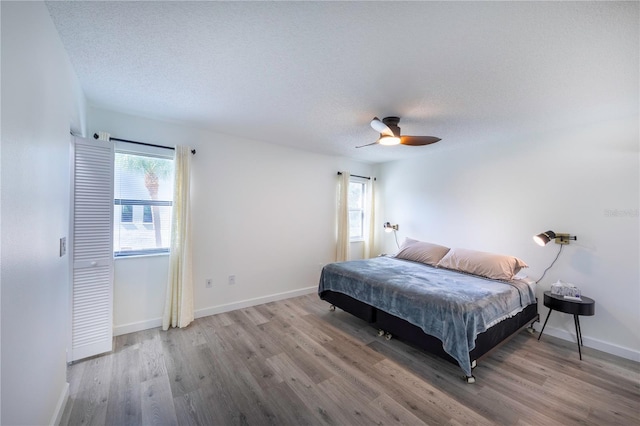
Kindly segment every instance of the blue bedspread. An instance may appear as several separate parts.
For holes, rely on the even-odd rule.
[[[476,337],[497,322],[521,310],[528,305],[536,303],[534,291],[525,283],[518,281],[498,281],[430,266],[424,264],[388,257],[379,257],[371,259],[328,264],[322,269],[318,293],[328,290],[342,293],[403,319],[421,328],[424,332],[441,340],[445,351],[455,359],[467,376],[471,375],[470,351],[474,349]]]

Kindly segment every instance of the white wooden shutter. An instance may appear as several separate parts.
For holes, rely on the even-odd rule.
[[[113,185],[114,151],[113,142],[74,138],[72,206],[72,242],[71,249],[72,263],[71,328],[71,348],[68,361],[73,361],[113,350],[112,349],[113,295]]]

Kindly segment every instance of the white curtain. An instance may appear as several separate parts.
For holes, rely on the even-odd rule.
[[[183,146],[175,146],[175,175],[171,230],[170,262],[166,298],[162,325],[164,331],[171,327],[186,327],[194,318],[191,242],[190,203],[189,197],[190,187],[190,176],[191,148]]]
[[[365,202],[365,214],[367,215],[365,218],[365,228],[364,251],[363,255],[365,259],[368,258],[375,257],[374,251],[374,239],[376,232],[376,219],[375,215],[376,191],[376,181],[374,177],[371,177],[367,185],[367,192]]]
[[[348,201],[350,177],[350,173],[342,171],[338,177],[337,200],[337,236],[336,261],[344,261],[349,260],[350,254],[350,242],[349,219],[349,210]]]

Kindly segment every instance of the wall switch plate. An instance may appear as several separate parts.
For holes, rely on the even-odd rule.
[[[59,256],[62,257],[66,254],[66,237],[61,237],[59,243]]]
[[[212,288],[212,280],[213,279],[210,278],[206,279],[206,288]]]
[[[236,276],[234,275],[229,275],[228,280],[228,284],[231,285],[235,285],[236,280]]]

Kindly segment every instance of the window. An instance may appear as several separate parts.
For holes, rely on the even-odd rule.
[[[149,205],[144,205],[143,208],[143,223],[152,223],[153,221],[151,206]]]
[[[360,241],[364,239],[364,225],[365,211],[364,207],[365,203],[365,182],[351,181],[349,184],[349,199],[348,197],[349,213],[350,237],[351,241]]]
[[[139,152],[136,148],[120,150],[117,144],[115,156],[114,181],[114,257],[127,256],[169,252],[171,215],[173,188],[173,171],[174,167],[173,154],[160,153]]]
[[[132,222],[133,220],[133,206],[131,205],[123,204],[125,205],[121,205],[121,222],[125,223],[126,222]]]

